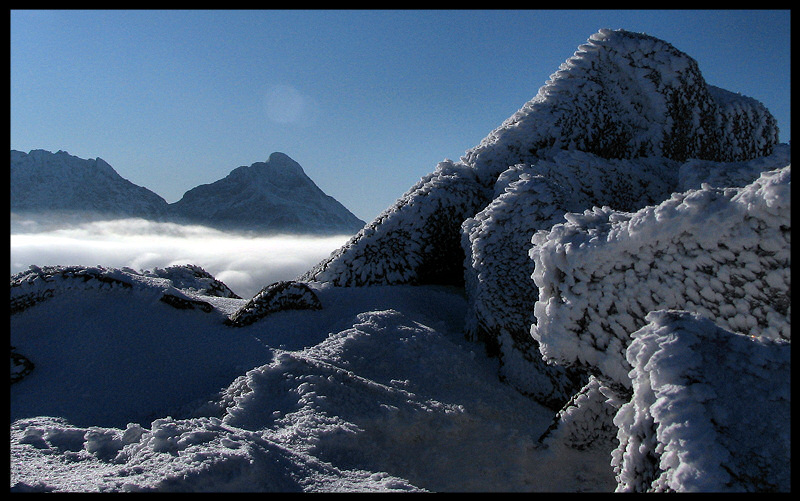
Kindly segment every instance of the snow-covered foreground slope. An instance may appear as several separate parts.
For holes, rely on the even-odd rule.
[[[607,449],[583,451],[537,446],[537,439],[550,424],[552,413],[496,379],[496,361],[485,356],[481,345],[463,339],[464,297],[459,289],[439,286],[346,288],[310,283],[323,309],[282,311],[240,328],[224,325],[224,319],[247,300],[207,295],[184,281],[182,290],[163,277],[145,277],[123,270],[102,270],[97,276],[114,276],[131,287],[94,279],[73,278],[81,286],[59,288],[47,298],[11,316],[11,345],[36,365],[31,373],[11,387],[11,486],[13,490],[103,491],[108,490],[246,491],[439,490],[611,490],[615,486]],[[212,310],[180,309],[160,299],[165,294],[214,305]]]

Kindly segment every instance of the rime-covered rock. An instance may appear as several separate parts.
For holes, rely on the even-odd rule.
[[[439,164],[434,172],[424,177],[393,205],[366,226],[345,245],[299,279],[333,283],[339,286],[388,285],[401,284],[463,284],[463,252],[460,245],[460,224],[488,202],[490,194],[477,181],[472,170],[461,164],[445,161]]]
[[[546,360],[563,365],[584,367],[628,388],[630,366],[624,357],[632,333],[645,325],[648,312],[658,309],[680,309],[702,314],[726,330],[769,339],[790,339],[790,165],[780,169],[762,173],[759,179],[743,188],[715,188],[705,184],[702,189],[676,193],[658,206],[649,206],[631,214],[604,207],[566,215],[567,222],[535,233],[530,254],[535,263],[534,280],[540,291],[534,310],[536,321],[530,330]]]
[[[304,283],[292,281],[279,281],[264,288],[238,310],[231,315],[226,323],[233,326],[240,327],[251,324],[263,317],[275,312],[293,309],[321,309],[322,305],[313,290]]]
[[[551,156],[554,150],[581,150],[606,158],[663,157],[679,161],[694,158],[717,161],[739,161],[770,154],[778,139],[776,120],[763,105],[756,100],[707,85],[695,60],[666,42],[645,34],[603,29],[589,38],[559,69],[529,102],[465,155],[462,160],[476,170],[480,178],[489,182],[511,165],[534,162],[539,158]]]
[[[590,376],[587,384],[576,393],[571,398],[556,415],[553,422],[546,432],[539,438],[539,442],[549,446],[558,443],[574,449],[583,450],[590,448],[612,451],[618,446],[617,429],[613,421],[615,416],[619,409],[627,400],[624,393],[620,394],[617,389],[608,387],[599,379],[594,376]]]
[[[419,283],[461,283],[459,232],[462,222],[486,207],[493,200],[492,190],[500,175],[510,167],[549,159],[562,150],[579,150],[605,158],[662,157],[678,161],[695,158],[717,161],[741,160],[770,154],[777,141],[777,127],[771,114],[757,101],[720,90],[708,88],[694,60],[667,43],[649,36],[625,31],[601,30],[565,62],[533,99],[456,162],[448,160],[439,164],[435,172],[423,178],[392,206],[361,230],[351,241],[300,279],[315,280],[344,285]]]
[[[143,271],[142,275],[162,278],[170,280],[176,288],[192,291],[202,295],[229,298],[241,299],[240,296],[236,295],[228,286],[214,277],[200,266],[189,264],[181,265],[169,266],[163,269],[157,267],[150,271]]]
[[[554,402],[559,407],[573,394],[580,379],[570,374],[562,367],[548,365],[538,357],[529,354],[538,352],[537,342],[530,337],[530,325],[536,321],[533,310],[539,291],[531,278],[535,265],[528,255],[531,248],[531,234],[564,221],[564,213],[580,211],[595,206],[609,206],[627,212],[668,198],[676,185],[679,163],[665,158],[605,159],[592,154],[576,151],[561,151],[550,160],[542,160],[533,165],[517,164],[501,174],[495,188],[495,198],[485,209],[463,223],[462,243],[466,255],[465,270],[468,307],[466,318],[466,333],[470,338],[484,341],[493,353],[500,355],[502,364],[501,372],[512,385],[544,402]]]
[[[76,291],[97,290],[128,290],[135,294],[155,296],[161,302],[180,309],[197,309],[209,313],[215,308],[203,298],[212,297],[236,297],[225,284],[215,279],[201,268],[193,265],[168,267],[164,270],[137,272],[129,268],[108,268],[100,266],[89,267],[85,266],[31,266],[29,270],[12,275],[10,281],[10,307],[12,315],[24,311],[57,295]]]
[[[789,492],[791,486],[790,415],[790,345],[788,341],[733,333],[694,313],[662,310],[646,315],[647,324],[635,333],[627,353],[633,389],[631,400],[622,406],[614,419],[618,432],[619,446],[611,455],[618,482],[617,491]]]

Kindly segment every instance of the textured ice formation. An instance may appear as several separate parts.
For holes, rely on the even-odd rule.
[[[618,481],[617,491],[697,491],[712,492],[735,491],[790,491],[790,344],[786,341],[739,334],[720,328],[710,320],[694,313],[662,310],[646,315],[647,324],[635,333],[627,353],[633,389],[632,400],[622,406],[613,421],[619,428],[619,447],[611,454]]]
[[[530,255],[535,263],[534,280],[540,291],[534,310],[536,321],[530,332],[539,343],[544,358],[563,365],[585,367],[629,388],[631,368],[624,357],[632,333],[644,325],[646,314],[657,309],[680,309],[703,314],[722,327],[735,332],[772,339],[790,339],[790,165],[780,169],[763,173],[755,182],[743,188],[714,188],[709,186],[672,195],[666,202],[631,213],[596,207],[581,214],[567,213],[567,222],[535,234]]]

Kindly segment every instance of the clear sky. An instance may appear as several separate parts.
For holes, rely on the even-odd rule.
[[[123,177],[175,203],[191,187],[221,179],[236,167],[266,160],[271,152],[282,151],[296,160],[323,191],[337,199],[363,220],[370,221],[445,158],[457,159],[528,101],[568,57],[600,27],[645,32],[665,40],[696,59],[707,82],[760,100],[777,117],[782,142],[790,141],[790,11],[703,10],[699,11],[612,10],[448,11],[173,11],[35,11],[10,11],[10,149],[64,151],[82,158],[103,158]]]

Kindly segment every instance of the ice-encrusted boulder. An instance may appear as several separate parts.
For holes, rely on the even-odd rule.
[[[627,359],[632,368],[633,397],[617,413],[614,422],[619,428],[619,446],[611,455],[618,481],[617,491],[693,491],[716,492],[747,491],[752,492],[789,491],[791,467],[790,440],[790,344],[786,341],[733,333],[694,313],[662,310],[648,314],[643,328],[632,334],[633,339],[627,351]]]
[[[313,290],[305,283],[293,281],[280,281],[266,286],[245,304],[231,315],[226,323],[231,326],[242,327],[251,324],[272,313],[292,309],[321,309],[322,305]]]
[[[604,159],[593,154],[577,151],[561,151],[549,160],[541,160],[532,165],[521,164],[512,167],[501,174],[495,187],[495,198],[485,209],[463,223],[462,243],[467,257],[465,264],[466,288],[469,308],[466,317],[466,332],[469,338],[485,341],[490,353],[499,354],[503,363],[501,372],[510,383],[541,401],[553,401],[558,409],[575,391],[576,376],[568,377],[563,367],[548,366],[537,356],[525,356],[531,353],[539,354],[536,342],[530,337],[530,325],[536,321],[532,310],[539,291],[531,278],[535,265],[529,257],[532,234],[564,221],[564,214],[598,206],[608,206],[627,211],[659,202],[668,197],[677,183],[679,163],[662,157],[633,159]]]
[[[715,188],[705,184],[701,189],[674,194],[658,206],[648,206],[635,213],[620,212],[604,207],[566,215],[567,222],[535,233],[530,254],[535,263],[534,280],[540,291],[534,310],[537,322],[530,328],[544,358],[559,365],[583,367],[629,389],[631,384],[625,353],[634,332],[645,325],[648,312],[659,309],[680,309],[702,314],[727,330],[768,339],[790,339],[790,165],[783,168],[763,173],[756,181],[743,188]]]

